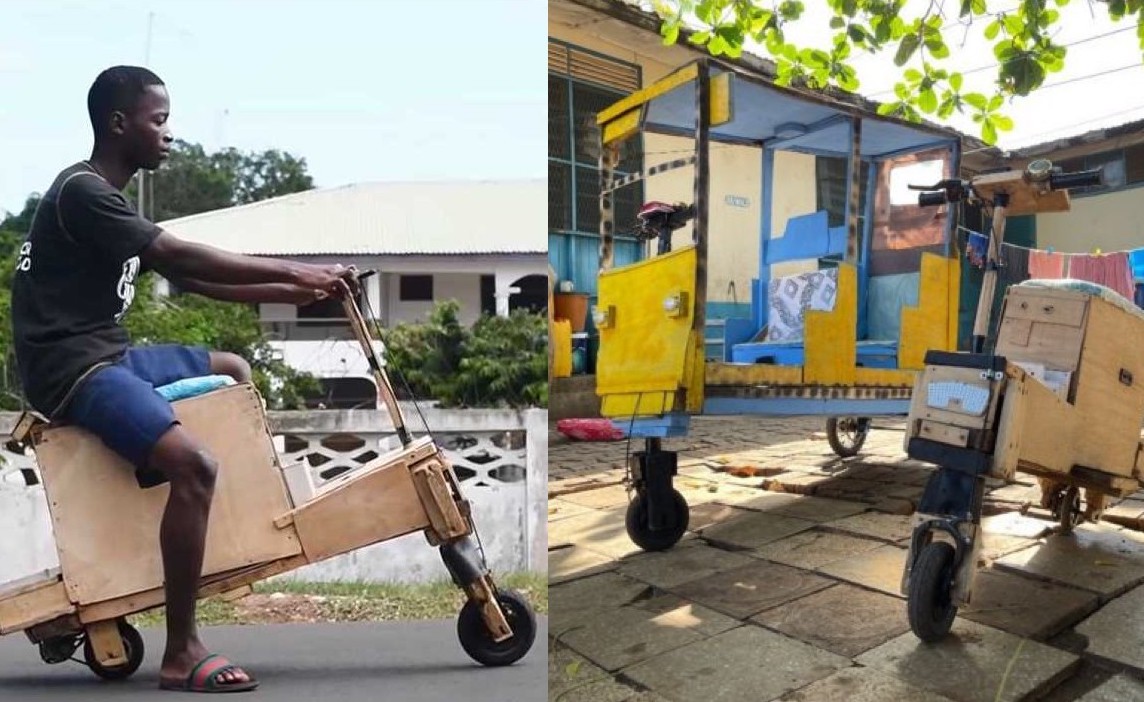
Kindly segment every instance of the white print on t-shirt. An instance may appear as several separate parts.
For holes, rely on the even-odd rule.
[[[31,242],[24,242],[20,248],[16,270],[22,271],[26,271],[30,270],[31,264]]]
[[[123,302],[122,309],[115,317],[115,322],[119,323],[130,307],[133,301],[135,293],[134,281],[138,273],[140,265],[140,260],[137,255],[124,262],[122,273],[117,286],[117,295]]]

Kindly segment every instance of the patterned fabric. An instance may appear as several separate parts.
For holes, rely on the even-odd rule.
[[[803,338],[805,323],[805,310],[832,311],[837,297],[837,269],[832,268],[797,275],[772,279],[768,288],[768,329],[765,341],[797,341]]]
[[[986,262],[988,245],[988,236],[975,232],[970,232],[967,242],[966,255],[971,264],[978,268],[984,268]]]

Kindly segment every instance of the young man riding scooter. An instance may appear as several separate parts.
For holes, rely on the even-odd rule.
[[[133,300],[135,279],[141,272],[152,269],[182,289],[225,301],[306,304],[345,289],[341,282],[352,277],[352,269],[238,255],[180,239],[139,216],[121,192],[139,169],[156,170],[170,152],[169,97],[163,82],[144,67],[116,66],[99,73],[88,94],[88,109],[95,137],[91,156],[62,170],[43,196],[20,251],[12,291],[12,319],[19,374],[27,402],[51,420],[80,426],[94,433],[133,465],[141,488],[169,482],[170,493],[159,529],[165,581],[167,641],[160,672],[160,688],[207,692],[250,690],[259,685],[253,676],[220,655],[211,654],[198,635],[195,613],[217,462],[175,418],[171,406],[154,388],[185,378],[224,373],[241,382],[250,380],[250,366],[239,356],[198,347],[170,345],[133,346],[121,323]]]

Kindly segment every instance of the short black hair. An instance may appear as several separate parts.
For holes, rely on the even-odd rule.
[[[157,75],[146,68],[134,66],[114,66],[101,72],[97,77],[89,90],[87,101],[89,115],[96,138],[104,136],[110,114],[115,111],[130,112],[147,87],[154,85],[165,85]]]

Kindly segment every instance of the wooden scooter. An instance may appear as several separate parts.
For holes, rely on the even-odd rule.
[[[525,655],[534,643],[536,622],[532,609],[522,594],[498,588],[487,567],[470,509],[451,465],[431,437],[412,438],[351,289],[370,272],[354,276],[342,296],[346,315],[368,361],[402,447],[315,488],[303,464],[282,467],[266,418],[262,399],[252,383],[232,385],[172,402],[177,417],[220,463],[210,517],[199,598],[246,591],[254,582],[419,530],[439,552],[454,583],[468,595],[456,625],[461,646],[472,659],[486,666],[510,665]],[[14,582],[0,584],[0,636],[23,630],[47,664],[65,662],[83,645],[85,663],[102,679],[123,679],[135,673],[144,658],[143,640],[124,617],[164,605],[163,575],[158,539],[160,519],[170,490],[166,484],[141,490],[130,465],[92,434],[75,426],[53,426],[34,413],[24,414],[13,431],[12,442],[33,448],[47,497],[60,568]]]
[[[922,641],[936,641],[948,634],[959,607],[970,603],[982,541],[981,520],[986,479],[1012,482],[1016,471],[1037,476],[1043,491],[1041,504],[1067,533],[1084,517],[1098,519],[1107,495],[1123,496],[1138,489],[1141,472],[1140,418],[1144,415],[1144,378],[1144,315],[1130,302],[1101,287],[1074,281],[1030,281],[1008,288],[993,349],[986,350],[1005,215],[1068,211],[1068,189],[1101,184],[1101,170],[1064,174],[1045,160],[1031,162],[1025,170],[983,175],[970,182],[944,181],[918,197],[921,205],[937,205],[969,198],[993,208],[985,274],[969,353],[928,352],[913,392],[905,440],[908,456],[939,466],[927,482],[914,519],[914,528],[900,589],[907,596],[910,627]],[[1081,511],[1080,489],[1086,490],[1087,513]]]

